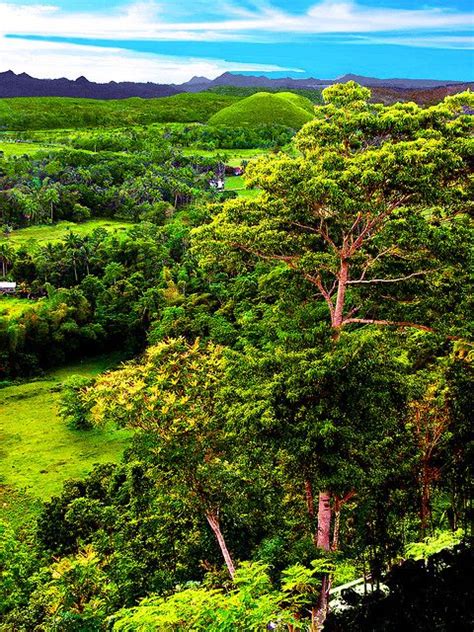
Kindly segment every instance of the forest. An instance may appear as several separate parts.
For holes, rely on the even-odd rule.
[[[36,98],[0,99],[0,631],[4,632],[260,631],[303,632],[471,632],[474,622],[469,575],[472,560],[473,252],[473,93],[457,93],[434,105],[372,103],[370,90],[352,82],[298,94],[229,89],[150,100],[98,101]]]

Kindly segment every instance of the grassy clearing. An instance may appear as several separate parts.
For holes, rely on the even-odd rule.
[[[119,355],[96,358],[56,370],[45,379],[7,387],[0,391],[0,501],[8,517],[12,512],[12,519],[21,519],[16,514],[15,504],[23,499],[27,506],[35,504],[36,499],[46,500],[59,492],[65,479],[84,477],[95,463],[118,461],[130,436],[130,431],[110,429],[85,431],[69,430],[59,416],[57,409],[60,389],[64,380],[72,375],[93,376],[117,364]]]
[[[45,145],[38,143],[24,143],[4,142],[0,142],[0,152],[2,152],[4,157],[7,158],[14,156],[33,155],[41,151],[52,151],[59,148]]]
[[[246,184],[244,176],[231,176],[225,178],[225,191],[235,191],[239,197],[249,198],[253,198],[259,195],[260,190],[256,189],[246,189]]]
[[[236,149],[208,150],[193,148],[184,148],[180,150],[184,156],[196,156],[213,157],[218,156],[223,157],[227,165],[234,166],[240,166],[243,160],[247,161],[268,154],[270,150],[260,149]]]
[[[65,222],[60,222],[50,225],[39,225],[17,230],[12,232],[7,239],[14,245],[18,246],[27,244],[38,245],[42,245],[48,243],[61,241],[68,233],[72,232],[83,237],[98,228],[102,228],[108,231],[118,234],[125,234],[134,224],[125,222],[106,219],[95,219],[83,223]]]
[[[5,316],[9,318],[14,318],[19,316],[27,310],[33,308],[33,309],[41,305],[44,305],[47,300],[46,298],[35,300],[29,300],[25,298],[20,298],[8,296],[0,296],[0,317]]]

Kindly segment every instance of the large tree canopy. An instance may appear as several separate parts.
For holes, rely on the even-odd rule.
[[[268,157],[250,164],[247,170],[248,183],[262,190],[260,197],[253,200],[231,200],[218,209],[211,223],[195,230],[195,251],[204,266],[219,263],[232,270],[244,260],[250,265],[257,257],[286,266],[301,276],[326,304],[332,326],[337,328],[356,323],[394,324],[425,329],[439,328],[449,335],[460,335],[465,325],[454,317],[462,301],[470,253],[467,225],[469,206],[469,182],[473,145],[465,133],[473,126],[468,107],[474,103],[473,95],[466,93],[448,98],[440,105],[424,110],[413,104],[398,104],[388,107],[367,103],[368,91],[352,83],[329,88],[323,92],[327,105],[318,109],[316,119],[305,126],[295,138],[299,156]],[[446,311],[455,313],[446,319]]]

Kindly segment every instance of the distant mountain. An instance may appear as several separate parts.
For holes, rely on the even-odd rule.
[[[227,86],[240,87],[285,88],[321,88],[331,84],[330,80],[326,81],[324,80],[311,78],[307,79],[294,79],[289,77],[276,79],[267,77],[262,75],[258,76],[237,74],[227,72],[213,80],[197,77],[179,86],[183,90],[189,92],[197,92],[209,89],[213,87]]]
[[[153,98],[170,96],[184,91],[177,87],[163,84],[126,82],[95,83],[82,76],[74,81],[65,78],[53,79],[36,79],[25,73],[17,74],[11,71],[0,73],[0,97],[18,97],[51,96],[102,99],[123,99],[132,97]]]
[[[394,78],[384,79],[348,74],[333,80],[313,78],[296,79],[289,77],[275,79],[263,76],[235,74],[227,72],[212,80],[205,77],[196,76],[182,84],[172,85],[152,83],[118,82],[100,83],[90,82],[84,75],[73,81],[67,78],[51,79],[36,79],[25,73],[16,74],[10,70],[0,74],[0,97],[56,96],[101,99],[123,99],[132,97],[151,98],[170,96],[184,92],[201,92],[215,87],[228,86],[245,88],[294,89],[322,89],[335,83],[345,83],[352,80],[362,85],[376,89],[401,90],[427,90],[470,87],[474,85],[465,82]]]
[[[275,79],[264,76],[245,75],[226,72],[212,81],[199,77],[195,77],[190,81],[179,86],[183,91],[196,92],[220,86],[276,88],[311,89],[320,89],[336,83],[346,83],[350,81],[355,81],[361,85],[368,87],[380,87],[410,89],[436,88],[451,85],[462,85],[466,82],[448,80],[402,79],[398,78],[390,79],[381,79],[351,74],[347,74],[332,80],[330,79],[308,78],[296,79],[289,77]]]
[[[346,74],[341,77],[336,78],[332,83],[346,83],[350,81],[354,81],[359,84],[368,87],[380,87],[393,88],[412,89],[435,88],[451,85],[463,84],[466,82],[458,81],[448,81],[434,80],[397,78],[381,79],[351,74]]]

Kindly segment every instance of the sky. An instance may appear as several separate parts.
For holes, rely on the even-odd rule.
[[[226,71],[279,76],[334,78],[349,73],[385,78],[394,77],[466,80],[474,80],[474,0],[300,0],[128,0],[44,0],[0,0],[0,71],[26,72],[32,76],[45,78],[86,76],[90,81],[150,81],[158,83],[181,83],[196,75],[214,78]]]

